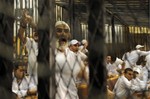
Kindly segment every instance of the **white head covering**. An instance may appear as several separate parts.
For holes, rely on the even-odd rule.
[[[138,49],[144,47],[143,45],[138,45],[140,44],[136,45],[136,49]]]
[[[70,41],[69,45],[73,45],[79,43],[79,41],[75,39],[74,39]]]
[[[136,67],[134,67],[133,70],[134,71],[138,72],[140,75],[140,70],[141,72],[140,68]]]
[[[62,21],[58,21],[55,23],[55,27],[57,27],[59,25],[65,25],[69,30],[70,32],[70,27],[69,26],[66,22]]]

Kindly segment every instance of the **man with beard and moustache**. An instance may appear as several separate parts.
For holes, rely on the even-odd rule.
[[[55,25],[56,30],[55,28],[56,34],[56,48],[59,50],[63,50],[68,47],[68,43],[70,38],[71,40],[70,28],[68,24],[66,22],[62,21],[57,21]]]
[[[36,25],[33,21],[33,19],[29,14],[29,12],[25,9],[23,12],[23,17],[20,23],[20,27],[19,29],[18,36],[20,39],[23,46],[25,46],[28,58],[28,62],[27,73],[31,76],[32,76],[35,81],[36,85],[38,81],[37,80],[37,63],[38,47],[38,35],[36,27]],[[27,28],[27,25],[31,26],[33,30],[33,34],[32,32],[33,36],[31,37],[25,36],[25,33],[27,32],[25,32]]]
[[[79,99],[77,91],[76,83],[76,79],[78,75],[82,69],[80,68],[84,68],[83,60],[82,62],[80,56],[78,56],[68,48],[68,44],[70,37],[71,39],[70,28],[66,22],[62,21],[57,21],[55,25],[56,33],[56,48],[55,52],[56,58],[55,56],[56,62],[55,70],[58,71],[55,73],[56,83],[56,91],[55,98],[58,99]]]

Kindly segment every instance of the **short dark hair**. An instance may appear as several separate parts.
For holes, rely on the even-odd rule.
[[[126,68],[124,71],[124,73],[127,73],[129,71],[134,71],[130,68]]]
[[[17,61],[15,62],[14,63],[14,70],[16,70],[20,67],[18,66],[26,66],[27,64],[27,62]]]

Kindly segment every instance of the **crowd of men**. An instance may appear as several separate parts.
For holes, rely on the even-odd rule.
[[[80,94],[77,92],[79,91],[78,87],[83,84],[88,86],[89,80],[88,57],[88,52],[87,48],[88,44],[87,40],[84,39],[81,41],[76,40],[71,38],[70,28],[68,24],[66,22],[62,21],[57,21],[55,25],[56,37],[55,35],[56,42],[55,55],[55,59],[56,63],[55,67],[56,73],[55,71],[56,88],[55,99],[78,99],[82,97],[78,95]],[[150,65],[150,51],[143,51],[144,46],[140,45],[137,45],[135,50],[131,50],[131,51],[125,53],[121,59],[120,58],[109,55],[106,58],[106,64],[105,64],[107,69],[108,79],[117,78],[113,86],[108,85],[108,93],[112,93],[112,97],[108,95],[108,98],[123,99],[128,99],[137,95],[133,95],[136,94],[134,93],[141,92],[143,96],[143,92],[148,92],[148,91],[150,87],[149,83],[150,81],[149,77]],[[32,17],[30,16],[26,10],[25,10],[22,21],[20,22],[20,26],[18,36],[20,39],[22,44],[26,47],[28,55],[28,63],[16,62],[14,66],[13,76],[12,91],[16,94],[18,99],[24,98],[33,97],[31,98],[36,99],[38,95],[37,90],[38,81],[37,78],[37,70],[38,64],[37,60],[38,50],[38,34],[36,28],[36,24],[32,21]],[[33,37],[31,38],[25,36],[24,33],[25,33],[27,24],[31,25],[33,29]],[[88,94],[85,95],[87,96],[83,96],[82,99],[87,99]],[[27,66],[27,71],[26,69]]]
[[[83,39],[81,42],[75,39],[71,38],[70,28],[68,24],[66,22],[62,21],[57,21],[55,25],[56,37],[55,35],[56,40],[55,57],[56,64],[55,69],[57,72],[55,73],[56,87],[55,99],[79,99],[77,86],[79,86],[84,83],[85,85],[88,84],[88,67],[87,56],[88,52],[87,48],[88,44],[87,40]],[[33,21],[32,17],[30,16],[28,11],[27,10],[23,10],[23,14],[22,18],[20,22],[20,27],[18,31],[18,36],[21,42],[22,46],[25,46],[26,51],[27,55],[27,62],[23,61],[16,61],[14,64],[14,69],[12,75],[13,76],[12,91],[16,94],[17,98],[18,99],[31,99],[37,99],[38,97],[37,88],[38,82],[37,77],[38,79],[37,70],[38,66],[39,66],[37,61],[38,49],[38,35],[36,25]],[[31,26],[31,27],[33,31],[33,36],[31,37],[27,37],[26,32],[27,26]]]
[[[130,51],[125,53],[121,59],[117,58],[119,57],[109,56],[111,55],[106,56],[106,65],[108,77],[108,88],[111,93],[115,99],[129,99],[134,97],[138,98],[140,97],[145,98],[146,96],[146,98],[150,97],[148,95],[150,87],[150,77],[149,73],[150,73],[149,67],[150,67],[149,63],[150,61],[148,61],[149,59],[150,51],[144,51],[144,47],[145,46],[137,44],[139,45],[136,45],[135,49],[134,49]],[[113,85],[110,84],[111,81],[113,81]]]

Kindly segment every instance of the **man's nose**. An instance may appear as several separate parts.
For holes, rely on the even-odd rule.
[[[63,30],[62,32],[62,35],[65,36],[66,36],[66,34]]]

